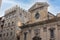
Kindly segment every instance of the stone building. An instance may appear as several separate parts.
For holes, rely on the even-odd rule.
[[[10,36],[12,37],[8,39],[14,40],[12,39],[13,37],[17,39],[20,39],[15,37],[18,37],[21,35],[18,35],[20,31],[19,25],[20,26],[26,24],[27,24],[27,23],[30,19],[29,15],[30,17],[30,13],[22,9],[18,6],[16,6],[18,5],[14,6],[11,8],[6,10],[5,13],[4,17],[5,19],[5,24],[4,22],[5,27],[7,27],[8,36]],[[13,35],[8,35],[11,33]],[[8,32],[8,30],[9,30],[9,31]],[[14,35],[15,35],[15,36],[14,37]]]
[[[30,18],[31,16],[29,23],[25,25],[20,26],[21,30],[20,35],[20,40],[60,40],[60,16],[58,15],[56,16],[52,14],[49,12],[48,11],[48,7],[49,7],[48,3],[44,2],[38,2],[34,4],[28,11],[29,11],[31,15]]]
[[[0,40],[16,40],[15,31],[15,26],[12,26],[8,25],[10,26],[7,25],[5,17],[1,17],[0,20]]]
[[[17,5],[5,11],[5,14],[3,18],[4,20],[5,21],[1,21],[5,23],[3,25],[5,26],[2,26],[1,24],[1,29],[3,27],[3,33],[1,32],[3,34],[3,37],[1,37],[2,35],[0,33],[0,36],[1,38],[0,39],[3,40],[60,40],[60,23],[59,25],[60,21],[60,15],[59,17],[60,14],[56,14],[58,15],[56,16],[49,12],[48,11],[49,4],[45,2],[38,2],[34,4],[28,11],[24,10],[18,6]]]

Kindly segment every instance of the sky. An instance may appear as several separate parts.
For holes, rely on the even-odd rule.
[[[20,8],[27,10],[34,4],[37,2],[47,2],[49,4],[48,11],[55,15],[57,15],[57,13],[60,13],[60,9],[59,11],[60,7],[60,0],[2,0],[2,4],[0,10],[0,18],[2,15],[3,17],[5,13],[5,9],[6,10],[16,5],[20,6]]]

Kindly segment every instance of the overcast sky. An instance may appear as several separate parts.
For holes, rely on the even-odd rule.
[[[2,3],[0,11],[0,16],[2,16],[6,13],[4,13],[6,9],[8,9],[15,5],[18,5],[22,8],[26,10],[27,10],[36,2],[48,2],[49,6],[50,5],[48,9],[48,11],[55,15],[60,12],[59,8],[60,10],[60,0],[2,0]]]

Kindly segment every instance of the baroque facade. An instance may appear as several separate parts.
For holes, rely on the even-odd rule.
[[[31,14],[30,18],[31,16],[31,22],[30,20],[29,24],[20,26],[21,30],[20,35],[20,40],[60,40],[60,25],[59,27],[60,23],[60,14],[59,14],[56,16],[52,14],[49,12],[48,11],[48,5],[49,7],[48,3],[44,2],[45,3],[41,2],[38,2],[36,3],[28,10]]]

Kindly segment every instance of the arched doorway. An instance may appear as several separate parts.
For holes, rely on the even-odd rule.
[[[41,38],[37,36],[35,36],[35,38],[34,36],[32,40],[41,40]]]

